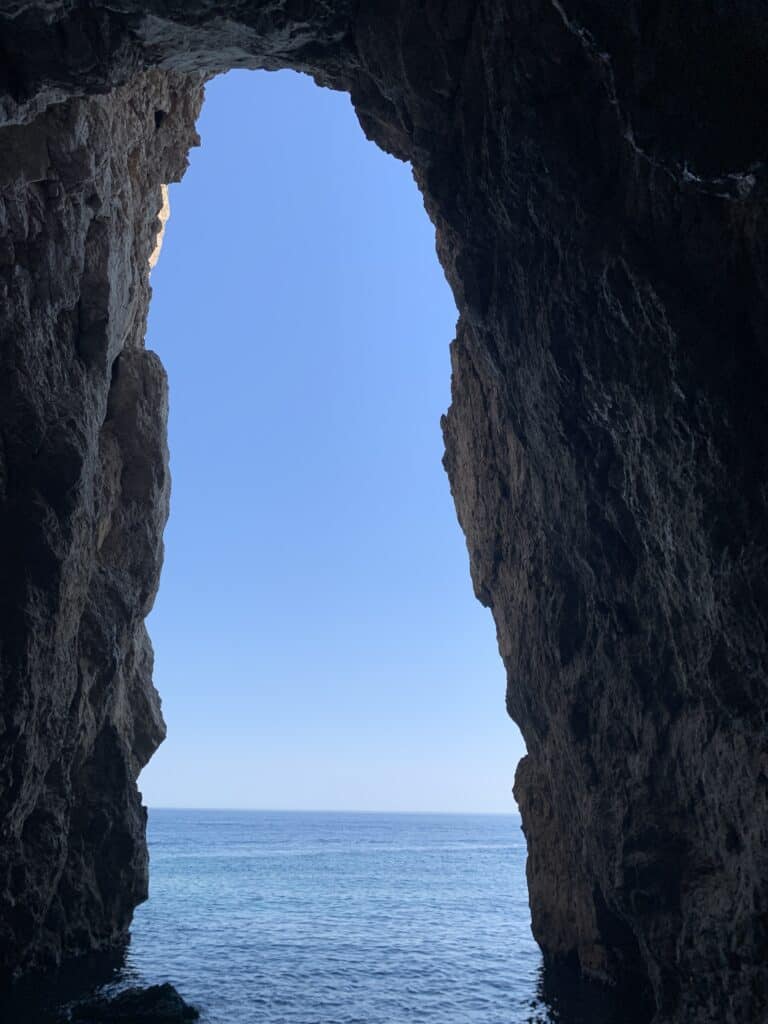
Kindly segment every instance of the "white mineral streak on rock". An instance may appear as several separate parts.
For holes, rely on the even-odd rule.
[[[158,218],[160,225],[156,238],[155,246],[153,251],[149,258],[149,269],[152,270],[157,263],[162,249],[166,225],[170,215],[169,193],[167,184],[161,184],[162,205],[158,213]]]

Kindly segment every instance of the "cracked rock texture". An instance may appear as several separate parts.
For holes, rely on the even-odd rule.
[[[614,985],[659,1021],[745,1024],[768,1016],[768,751],[766,747],[768,572],[766,140],[768,136],[768,12],[756,2],[618,0],[415,0],[101,3],[0,0],[0,315],[3,360],[0,449],[3,734],[0,740],[0,962],[6,972],[119,938],[147,884],[142,812],[134,779],[163,735],[143,622],[157,584],[168,487],[162,369],[141,347],[161,186],[182,173],[204,75],[231,67],[293,67],[350,93],[365,133],[388,151],[411,162],[437,233],[437,249],[461,311],[453,355],[453,400],[444,422],[445,462],[468,547],[475,593],[493,611],[508,678],[507,705],[529,745],[515,784],[528,842],[532,923],[548,964],[572,963],[588,976]]]
[[[164,726],[152,680],[152,651],[143,623],[157,588],[169,491],[166,439],[166,380],[158,358],[141,348],[149,296],[147,261],[156,236],[161,183],[182,173],[201,92],[180,76],[150,71],[107,96],[89,100],[76,98],[50,106],[28,124],[2,128],[0,204],[0,513],[2,657],[0,739],[0,967],[2,973],[112,943],[124,934],[134,905],[146,896],[145,814],[135,784],[137,774],[164,736]],[[157,110],[166,112],[163,133],[154,131]]]

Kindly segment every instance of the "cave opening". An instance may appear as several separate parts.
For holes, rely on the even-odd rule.
[[[626,1011],[637,976],[651,982],[658,1018],[732,1023],[766,1018],[765,762],[766,337],[765,24],[753,3],[669,11],[669,5],[521,4],[307,4],[19,3],[0,12],[3,90],[0,99],[0,357],[0,487],[3,519],[0,906],[0,983],[75,955],[122,944],[147,886],[146,819],[135,780],[163,735],[144,620],[157,590],[167,501],[166,380],[158,357],[143,346],[149,297],[147,260],[156,232],[160,184],[181,179],[206,77],[234,66],[301,69],[350,94],[365,132],[386,151],[410,160],[436,226],[440,258],[461,311],[452,354],[452,401],[446,423],[446,462],[479,596],[492,609],[509,674],[508,707],[529,741],[515,785],[531,850],[528,867],[534,927],[549,964],[569,960],[615,986]],[[238,409],[233,381],[265,378],[227,348],[222,316],[207,329],[209,391],[196,415],[223,418],[210,399],[220,361],[233,363],[222,391]],[[307,564],[302,585],[272,586],[271,604],[288,609],[290,654],[305,640],[328,603],[322,588],[306,615]],[[217,717],[211,705],[202,740],[179,771],[201,797]],[[232,645],[221,642],[216,663],[201,666],[224,706]],[[425,951],[401,943],[409,962],[383,975],[385,990],[435,954],[434,931]],[[309,699],[293,687],[293,717],[313,740],[322,723]],[[187,943],[194,971],[210,951],[179,917],[170,950]],[[190,601],[218,611],[224,591],[189,577]],[[386,952],[380,935],[361,937],[352,914],[344,938],[358,948]],[[231,169],[211,193],[240,220]],[[366,664],[375,664],[392,623],[380,615]],[[196,460],[212,482],[223,452],[202,447]],[[185,897],[208,926],[202,875]],[[451,899],[443,865],[432,865],[427,888]],[[158,667],[174,734],[178,724],[161,652]],[[188,613],[185,648],[212,629]],[[241,920],[243,885],[232,884],[229,927]],[[431,737],[447,699],[442,685],[424,735]],[[257,575],[242,543],[234,556],[250,584]],[[323,408],[303,433],[319,449]],[[364,1012],[362,1019],[412,1019],[410,1014]],[[266,434],[293,424],[285,412],[270,421]],[[218,266],[222,232],[215,230],[208,248]],[[232,529],[237,501],[229,501],[221,534]],[[197,552],[215,549],[207,531],[199,531]],[[498,991],[509,994],[512,954]],[[193,664],[180,683],[194,693]],[[386,710],[394,694],[372,689]],[[37,1024],[32,1013],[0,1016]],[[292,742],[289,768],[305,749]],[[305,779],[323,775],[315,757]],[[230,1005],[224,1019],[249,1019]]]
[[[321,974],[328,986],[322,1012],[339,1014],[326,947],[345,930],[356,870],[346,859],[368,841],[396,860],[419,846],[434,846],[413,871],[404,859],[377,888],[376,900],[393,909],[402,883],[429,893],[429,865],[448,864],[459,843],[495,851],[476,895],[485,912],[475,921],[458,900],[423,900],[396,955],[421,958],[421,999],[437,1013],[429,988],[437,981],[451,999],[476,998],[487,1012],[510,1004],[500,982],[513,955],[524,979],[511,998],[522,1006],[536,998],[541,956],[530,935],[524,870],[525,848],[510,789],[523,741],[503,711],[504,676],[490,616],[472,595],[466,552],[441,461],[440,418],[450,401],[449,343],[457,314],[434,251],[434,232],[408,168],[365,140],[346,95],[321,89],[296,72],[240,72],[210,82],[199,126],[202,142],[183,181],[170,189],[171,217],[153,279],[147,346],[159,354],[169,374],[172,499],[162,583],[148,624],[156,653],[155,677],[170,735],[138,780],[150,812],[151,900],[136,911],[128,965],[146,980],[169,975],[205,1005],[188,964],[231,956],[232,947],[251,950],[232,980],[254,1000],[306,1001],[269,966],[282,942],[288,948],[300,980]],[[275,842],[285,830],[300,845],[306,834],[327,850],[344,835],[334,868],[313,862],[293,874],[289,893],[246,858],[219,865],[215,883],[206,871],[222,852],[209,838],[226,834],[236,850]],[[362,984],[361,998],[396,1016],[410,981],[389,955],[394,984]],[[486,962],[486,992],[467,985],[450,943],[461,932]],[[228,913],[200,916],[205,889],[215,884]],[[246,871],[259,895],[256,911],[238,913]],[[362,977],[368,961],[349,959],[344,971]],[[184,880],[178,863],[180,830],[187,855]],[[427,932],[439,938],[425,950]]]
[[[504,675],[490,614],[472,595],[467,555],[443,467],[440,419],[450,401],[449,344],[457,313],[434,252],[434,234],[408,167],[364,140],[347,95],[321,89],[297,73],[240,71],[210,82],[199,127],[202,141],[183,180],[170,188],[172,216],[153,282],[147,344],[166,365],[170,383],[169,442],[173,485],[162,584],[149,623],[156,654],[156,680],[172,730],[140,780],[151,805],[186,806],[275,807],[285,809],[512,810],[511,777],[524,749],[515,725],[503,714]],[[445,784],[457,756],[475,773],[465,784]],[[254,729],[273,735],[275,748],[250,749]],[[286,737],[307,751],[305,760],[280,756]],[[428,722],[445,741],[442,752],[425,734]],[[313,734],[332,750],[328,773]],[[243,132],[241,118],[250,118],[255,131]],[[359,773],[366,754],[373,770]],[[253,789],[262,774],[269,789]],[[216,594],[215,606],[198,598]]]

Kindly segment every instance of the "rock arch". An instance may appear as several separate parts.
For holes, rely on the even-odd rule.
[[[768,15],[749,0],[727,4],[523,0],[520,4],[382,0],[102,3],[8,0],[0,6],[0,360],[0,511],[3,732],[0,742],[0,964],[4,974],[119,940],[146,885],[143,811],[133,780],[163,735],[143,620],[158,583],[167,496],[164,372],[142,345],[149,291],[146,269],[157,229],[161,185],[182,175],[206,76],[229,67],[293,67],[351,95],[364,132],[382,147],[411,163],[437,233],[438,253],[461,310],[453,357],[453,403],[444,424],[447,467],[479,599],[492,608],[509,680],[507,705],[529,744],[515,784],[530,848],[529,879],[535,932],[549,960],[575,962],[585,974],[627,989],[650,989],[660,1019],[743,1022],[762,1018],[768,998],[766,868],[766,630],[768,543],[766,508],[766,168]]]

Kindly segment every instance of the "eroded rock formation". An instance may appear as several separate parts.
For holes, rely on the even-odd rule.
[[[187,78],[153,71],[106,96],[53,103],[28,124],[2,128],[0,207],[0,362],[1,513],[2,729],[0,736],[0,971],[58,959],[63,952],[78,952],[112,943],[124,934],[135,903],[146,896],[145,814],[135,787],[136,776],[165,734],[158,699],[152,684],[152,652],[143,623],[157,588],[169,491],[166,442],[166,380],[158,358],[141,347],[149,297],[147,262],[156,235],[160,182],[182,174],[201,94]],[[163,132],[154,130],[158,111],[164,113]]]
[[[112,997],[99,996],[73,1007],[70,1019],[78,1024],[178,1024],[199,1019],[199,1011],[184,1000],[170,982],[145,988],[129,988]]]
[[[2,340],[2,681],[0,947],[4,971],[116,939],[145,889],[143,817],[134,778],[163,735],[143,621],[157,584],[167,493],[162,370],[141,347],[161,185],[182,173],[204,75],[230,67],[294,67],[351,94],[364,131],[383,148],[413,163],[461,315],[453,350],[453,402],[445,421],[446,461],[478,597],[492,609],[509,680],[508,705],[529,746],[515,783],[528,841],[533,928],[547,956],[648,1000],[659,1020],[742,1023],[764,1019],[768,1000],[766,668],[768,575],[766,352],[766,142],[768,123],[768,13],[752,0],[664,5],[642,0],[542,0],[457,2],[173,2],[49,3],[7,0],[0,4],[0,131]]]

